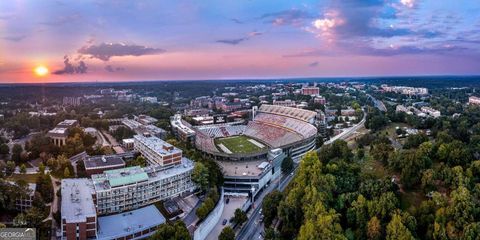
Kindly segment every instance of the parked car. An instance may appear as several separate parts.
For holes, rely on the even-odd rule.
[[[226,225],[227,223],[227,219],[224,219],[222,223],[222,225]]]
[[[226,204],[228,204],[230,200],[228,197],[226,200]]]

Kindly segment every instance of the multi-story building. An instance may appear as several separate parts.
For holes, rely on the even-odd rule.
[[[63,105],[66,105],[77,106],[81,105],[82,97],[64,97],[63,100]]]
[[[475,96],[470,96],[469,98],[469,102],[467,103],[474,105],[480,105],[480,98]]]
[[[84,240],[98,237],[97,236],[97,215],[93,198],[95,193],[92,182],[88,179],[84,178],[79,178],[75,179],[63,179],[61,185],[62,200],[61,203],[61,225],[62,239],[74,240]]]
[[[422,107],[421,110],[423,113],[427,114],[432,117],[436,118],[441,116],[441,112],[430,107]]]
[[[325,97],[321,96],[316,96],[314,99],[314,103],[319,104],[325,105],[326,104],[326,100]]]
[[[134,145],[134,149],[140,152],[146,159],[149,164],[154,165],[166,166],[173,165],[181,163],[182,159],[182,150],[181,150],[166,142],[156,137],[146,137],[142,135],[135,135],[134,138],[135,142]]]
[[[180,114],[177,114],[172,117],[170,121],[172,128],[173,133],[177,136],[176,137],[183,141],[188,142],[193,142],[195,139],[195,132],[192,128],[191,125],[184,121],[182,119]]]
[[[79,125],[77,120],[65,120],[59,123],[58,123],[56,127],[48,132],[46,136],[50,137],[53,143],[58,146],[62,146],[66,144],[66,140],[68,136],[68,130]]]
[[[194,191],[195,186],[191,179],[191,175],[194,167],[193,161],[183,158],[181,163],[168,167],[163,167],[158,165],[142,168],[138,166],[106,171],[102,174],[92,175],[92,179],[96,195],[95,199],[98,213],[105,214],[116,213],[139,208],[153,203],[162,200],[178,196],[185,193]]]
[[[28,182],[26,195],[22,196],[19,198],[15,199],[15,209],[18,211],[23,212],[32,207],[33,201],[35,194],[36,188],[36,184],[32,183],[29,183]],[[14,182],[8,182],[11,184],[17,184]]]
[[[83,160],[84,162],[85,169],[88,176],[101,173],[104,171],[109,170],[126,167],[125,166],[125,162],[122,158],[121,156],[115,155],[103,155],[99,156],[88,156]]]
[[[293,101],[289,99],[285,100],[273,100],[273,105],[283,106],[288,107],[296,107],[296,105],[295,101]]]
[[[319,95],[320,89],[319,91],[319,87],[303,87],[301,90],[301,94],[304,95],[308,95],[312,96],[315,95]]]

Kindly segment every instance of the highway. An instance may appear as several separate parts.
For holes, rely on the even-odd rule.
[[[264,229],[263,223],[259,221],[262,214],[260,212],[263,199],[266,194],[274,190],[275,188],[280,191],[284,191],[289,182],[292,180],[295,175],[299,165],[296,165],[292,173],[287,175],[283,175],[280,180],[280,183],[275,184],[271,184],[257,199],[255,202],[256,209],[255,207],[249,218],[243,227],[238,233],[236,237],[237,240],[263,239]],[[341,133],[333,137],[329,140],[324,143],[325,146],[331,144],[337,140],[343,140],[348,138],[362,127],[364,126],[366,119],[366,114],[364,110],[364,115],[361,121],[355,125],[347,129]],[[317,148],[316,151],[320,151],[320,148]]]

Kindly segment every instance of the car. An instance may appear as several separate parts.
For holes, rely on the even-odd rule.
[[[222,225],[226,225],[227,223],[227,219],[224,219],[222,223]]]
[[[230,200],[228,197],[226,200],[226,204],[228,204]]]

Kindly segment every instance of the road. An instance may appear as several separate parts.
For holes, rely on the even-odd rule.
[[[237,240],[263,239],[263,235],[264,231],[263,223],[260,222],[260,218],[262,214],[260,212],[261,207],[258,207],[253,210],[247,222],[243,227],[238,233],[236,237]],[[261,197],[260,197],[255,201],[255,205],[260,206],[263,199],[266,194],[270,192],[275,188],[280,191],[284,191],[289,182],[293,179],[298,168],[298,164],[294,169],[292,173],[287,175],[282,176],[279,184],[272,184],[263,192]],[[361,121],[355,125],[347,129],[341,133],[333,137],[329,140],[324,143],[325,146],[331,144],[337,140],[343,140],[349,137],[357,131],[362,127],[363,127],[366,120],[366,114],[364,111],[364,115]],[[321,148],[317,148],[316,151],[317,151]]]

